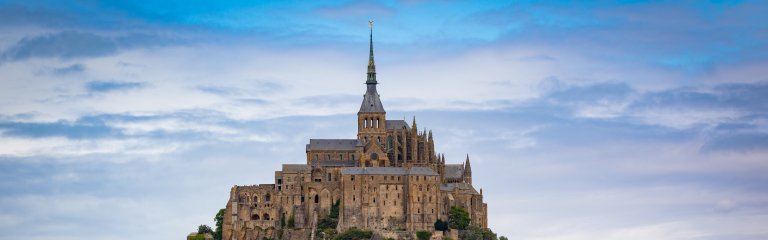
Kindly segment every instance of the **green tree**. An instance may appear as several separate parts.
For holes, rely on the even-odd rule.
[[[454,229],[465,230],[469,226],[470,220],[469,213],[464,209],[460,207],[452,206],[449,212],[449,217],[448,224],[449,222],[449,227]]]
[[[434,225],[434,227],[436,230],[443,231],[447,231],[448,229],[448,224],[440,219],[437,219],[437,220]]]
[[[466,240],[497,240],[497,235],[489,229],[487,228],[480,228],[479,226],[475,225],[471,225],[465,230],[460,231],[459,235],[459,239]]]
[[[214,240],[220,240],[222,239],[223,221],[224,221],[225,209],[220,209],[214,218],[216,227],[215,231],[213,235]]]
[[[367,240],[371,238],[372,236],[372,232],[370,231],[365,230],[361,230],[354,228],[350,228],[336,236],[335,240]]]
[[[292,229],[295,228],[295,218],[293,213],[292,213],[288,220],[287,225],[287,227]]]
[[[499,239],[500,240],[508,240],[508,238],[504,236],[500,236]]]
[[[431,238],[432,234],[432,232],[424,231],[419,231],[415,233],[417,234],[416,235],[419,240],[429,240]]]
[[[203,224],[198,227],[198,234],[213,233],[212,229],[208,226]]]

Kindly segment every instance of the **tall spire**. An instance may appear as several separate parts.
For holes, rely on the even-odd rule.
[[[367,85],[367,89],[365,94],[364,99],[359,112],[369,112],[384,113],[385,111],[377,93],[376,86],[378,83],[376,79],[376,75],[375,64],[373,55],[372,32],[372,27],[373,21],[369,21],[370,31],[370,47],[368,67],[367,74],[367,79],[365,83]]]
[[[373,21],[369,19],[370,33],[370,46],[368,67],[366,84],[378,84],[376,78],[376,74],[374,56],[373,52],[372,35],[372,29]]]

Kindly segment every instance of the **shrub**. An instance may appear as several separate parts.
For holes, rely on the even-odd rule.
[[[350,228],[336,236],[335,240],[367,240],[371,238],[372,236],[372,232],[367,230],[361,230],[354,228]]]
[[[213,234],[213,231],[209,226],[205,225],[200,225],[198,228],[198,234],[202,234],[209,233]]]
[[[432,234],[432,232],[424,231],[419,231],[415,233],[417,234],[416,235],[419,240],[429,240],[431,238]]]
[[[448,224],[440,219],[437,219],[437,220],[434,225],[435,230],[443,231],[447,231],[448,229]]]
[[[468,228],[470,222],[469,213],[464,209],[460,207],[452,206],[449,212],[449,218],[448,223],[450,228],[462,230],[464,230]]]

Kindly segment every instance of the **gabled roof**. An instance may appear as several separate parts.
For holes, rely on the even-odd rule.
[[[310,139],[310,142],[307,146],[307,150],[355,150],[355,146],[359,143],[357,139]]]
[[[458,179],[463,177],[464,168],[463,164],[445,164],[445,178],[454,179]]]
[[[402,120],[386,120],[386,128],[389,129],[394,129],[409,128],[409,127],[406,121]]]
[[[435,171],[430,168],[424,167],[413,167],[409,169],[402,168],[398,167],[369,167],[365,168],[359,167],[349,167],[342,170],[342,175],[417,175],[436,176],[438,175]]]
[[[440,185],[440,190],[443,191],[453,191],[453,190],[458,188],[460,190],[468,191],[473,194],[479,194],[470,183],[447,183],[445,184]]]

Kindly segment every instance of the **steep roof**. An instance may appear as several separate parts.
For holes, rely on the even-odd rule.
[[[445,164],[445,177],[447,178],[454,179],[463,178],[464,168],[463,164]]]
[[[376,88],[374,84],[369,84],[368,89],[365,94],[359,112],[375,112],[380,113],[385,112],[378,93],[377,94]]]
[[[409,128],[407,122],[404,120],[386,120],[386,125],[387,129],[394,129]]]
[[[467,183],[447,183],[441,185],[440,188],[441,191],[452,191],[457,188],[460,190],[465,190],[470,192],[474,194],[479,194],[479,193],[471,184]]]
[[[357,139],[310,139],[310,142],[307,146],[307,150],[355,150],[355,146],[359,143]]]

